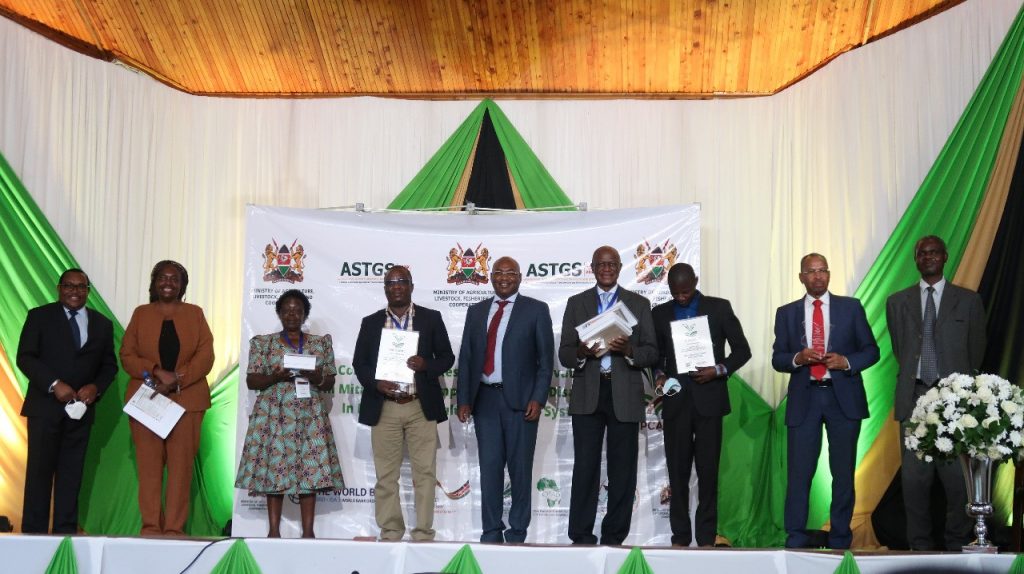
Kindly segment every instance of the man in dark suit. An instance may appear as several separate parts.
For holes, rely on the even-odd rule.
[[[472,305],[467,312],[459,357],[457,395],[459,420],[465,423],[473,416],[477,435],[480,469],[482,529],[481,542],[524,542],[531,517],[532,469],[540,415],[551,385],[554,348],[552,325],[548,304],[518,293],[521,280],[520,266],[513,258],[501,257],[493,265],[491,275],[495,296]],[[511,483],[511,503],[508,531],[502,521],[504,476],[506,465]]]
[[[564,367],[573,369],[573,379],[568,411],[572,418],[574,453],[568,534],[574,544],[595,544],[599,541],[593,532],[600,486],[601,454],[607,431],[607,450],[608,498],[606,514],[602,522],[600,544],[620,545],[629,533],[636,486],[639,425],[644,419],[645,402],[642,369],[656,365],[658,353],[649,302],[645,297],[622,288],[617,283],[622,264],[619,254],[612,246],[602,246],[594,252],[591,264],[597,286],[569,298],[564,312],[558,358]],[[612,307],[620,300],[638,320],[631,333],[606,342],[607,353],[603,353],[599,343],[580,340],[575,327]]]
[[[886,306],[887,321],[898,369],[894,411],[896,420],[904,422],[909,418],[918,398],[940,379],[953,373],[974,374],[980,369],[986,345],[985,314],[979,294],[947,282],[942,274],[948,255],[944,241],[936,236],[927,236],[916,242],[914,253],[915,261],[921,276],[920,282],[890,296]],[[927,462],[919,459],[903,445],[901,476],[907,523],[908,542],[913,550],[933,550],[937,548],[931,532],[930,491],[937,475],[946,493],[947,507],[944,540],[946,549],[958,551],[972,538],[972,522],[964,511],[967,500],[962,472],[958,463],[945,461]]]
[[[717,514],[718,472],[722,441],[722,418],[730,412],[727,378],[751,358],[751,352],[740,323],[727,300],[705,295],[696,289],[698,280],[692,267],[685,263],[678,263],[669,270],[668,283],[672,299],[655,307],[652,312],[654,326],[660,353],[656,386],[663,389],[667,378],[676,378],[681,385],[681,390],[663,397],[662,408],[666,459],[671,490],[670,519],[673,546],[689,546],[692,538],[689,510],[689,483],[692,463],[696,463],[699,490],[695,524],[697,545],[714,546],[717,534]],[[702,366],[691,372],[678,373],[671,330],[672,322],[706,315],[710,332],[715,364]],[[725,343],[729,344],[730,354],[725,356]]]
[[[22,528],[23,533],[47,533],[50,522],[50,500],[53,495],[53,533],[74,534],[78,528],[78,499],[90,430],[95,414],[94,403],[111,383],[118,369],[113,349],[113,330],[111,321],[98,312],[85,308],[90,286],[88,277],[81,269],[69,269],[61,275],[58,285],[58,301],[30,310],[22,330],[17,355],[17,364],[29,382],[21,414],[27,418],[28,446]]]
[[[879,360],[879,350],[860,302],[854,298],[833,295],[827,292],[830,278],[827,260],[821,254],[811,253],[802,258],[799,279],[806,289],[807,296],[778,308],[775,319],[772,364],[777,371],[790,373],[786,414],[788,467],[784,522],[787,534],[786,547],[799,548],[808,545],[807,524],[809,490],[820,452],[823,423],[828,434],[830,467],[832,476],[831,529],[828,540],[829,548],[848,549],[852,541],[850,525],[855,499],[854,482],[857,442],[862,420],[869,415],[861,373]]]
[[[437,424],[448,419],[439,378],[453,365],[455,358],[440,312],[412,304],[411,297],[414,287],[410,271],[404,266],[394,266],[385,274],[384,289],[388,306],[362,319],[353,355],[353,366],[358,380],[364,387],[358,421],[371,427],[371,441],[377,478],[375,489],[375,515],[382,540],[402,540],[406,529],[399,498],[399,479],[404,447],[408,449],[413,474],[416,523],[410,534],[414,540],[433,540],[435,535],[433,527],[436,475]],[[398,329],[418,332],[417,353],[407,359],[406,366],[415,372],[413,386],[406,388],[397,382],[378,379],[376,373],[381,337],[383,329]]]

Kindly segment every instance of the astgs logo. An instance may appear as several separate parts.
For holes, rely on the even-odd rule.
[[[474,285],[487,284],[489,279],[489,268],[488,263],[490,258],[488,249],[481,244],[477,245],[476,249],[468,248],[463,249],[458,242],[455,247],[450,249],[447,259],[448,263],[446,273],[447,283],[459,285],[470,283]]]
[[[276,241],[272,239],[272,244],[267,244],[263,253],[263,281],[276,283],[283,281],[293,283],[302,282],[306,256],[302,244],[297,244],[298,238],[289,246],[285,244],[278,245]]]
[[[652,248],[649,242],[645,240],[637,247],[635,254],[636,258],[635,269],[637,283],[648,284],[664,281],[667,276],[667,270],[671,268],[678,258],[678,251],[675,245],[666,240],[661,246],[657,245]]]

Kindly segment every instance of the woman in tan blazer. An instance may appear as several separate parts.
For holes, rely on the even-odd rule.
[[[164,440],[134,419],[129,420],[135,451],[139,482],[139,504],[142,520],[141,535],[181,536],[188,514],[194,461],[199,445],[203,414],[210,406],[210,390],[206,377],[211,370],[214,358],[212,335],[201,308],[182,302],[188,282],[187,271],[176,261],[160,261],[153,269],[149,288],[150,303],[136,308],[125,332],[120,353],[123,368],[131,376],[126,395],[126,403],[143,384],[143,371],[150,372],[156,390],[182,406],[186,412]],[[166,505],[160,504],[165,466],[167,471]]]

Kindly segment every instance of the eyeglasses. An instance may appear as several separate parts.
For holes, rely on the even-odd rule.
[[[89,284],[71,283],[62,283],[58,285],[64,290],[67,291],[86,291],[90,288]]]
[[[603,268],[614,269],[620,267],[621,263],[613,261],[602,261],[598,262],[592,262],[592,268]]]
[[[507,271],[497,270],[492,272],[492,277],[496,278],[506,278],[504,277],[513,278],[519,276],[521,272],[515,271]]]
[[[390,280],[385,280],[384,282],[386,287],[396,286],[401,285],[411,285],[411,280],[407,279],[392,279]]]
[[[801,271],[800,273],[805,276],[814,275],[826,275],[830,273],[829,268],[818,268],[814,269],[810,269],[806,271]]]

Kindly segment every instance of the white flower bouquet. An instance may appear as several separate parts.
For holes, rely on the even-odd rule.
[[[955,373],[944,378],[919,398],[904,431],[904,445],[921,459],[930,462],[936,459],[954,459],[964,454],[974,458],[988,458],[993,460],[1024,459],[1024,395],[1022,389],[995,375],[981,374],[976,377]]]

